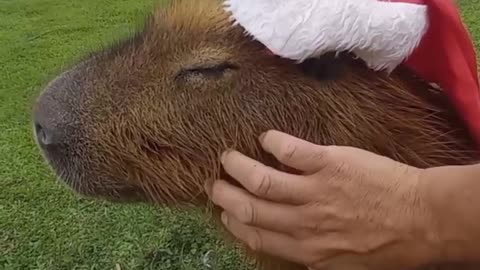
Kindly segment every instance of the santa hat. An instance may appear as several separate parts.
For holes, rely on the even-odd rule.
[[[233,20],[244,28],[249,34],[262,43],[273,53],[282,57],[300,61],[331,51],[350,51],[365,61],[370,68],[390,72],[402,63],[429,82],[439,85],[447,94],[469,128],[480,148],[480,96],[475,49],[456,7],[452,0],[275,0],[225,0],[226,11],[231,12]]]

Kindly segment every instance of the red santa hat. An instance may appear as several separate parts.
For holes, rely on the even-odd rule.
[[[401,64],[405,65],[429,82],[439,85],[446,93],[468,126],[472,135],[480,148],[480,96],[475,49],[468,32],[463,23],[453,0],[293,0],[225,0],[226,11],[231,12],[233,21],[241,25],[251,35],[266,46],[273,53],[282,57],[300,61],[317,56],[329,51],[350,51],[365,61],[370,68],[390,72]]]

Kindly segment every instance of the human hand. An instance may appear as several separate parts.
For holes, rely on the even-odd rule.
[[[262,147],[285,165],[303,171],[302,175],[288,174],[266,166],[235,151],[226,152],[222,157],[222,163],[227,173],[239,182],[246,190],[234,186],[221,179],[206,185],[207,193],[213,202],[225,210],[222,214],[222,220],[228,230],[236,237],[247,244],[254,251],[263,252],[305,265],[313,269],[344,269],[348,263],[349,269],[403,269],[431,262],[435,256],[433,225],[431,215],[417,191],[419,179],[424,170],[416,168],[358,149],[348,147],[315,145],[280,132],[270,131],[260,137]]]

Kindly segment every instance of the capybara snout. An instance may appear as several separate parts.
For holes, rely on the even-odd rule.
[[[36,141],[43,155],[52,167],[57,175],[77,192],[89,196],[97,196],[116,201],[125,201],[140,200],[143,196],[137,187],[115,178],[116,175],[103,174],[96,164],[101,164],[95,149],[100,149],[95,145],[96,141],[91,139],[95,134],[87,123],[93,118],[84,118],[89,113],[85,106],[88,101],[88,82],[92,77],[84,69],[86,65],[80,64],[75,68],[60,75],[45,88],[34,107],[33,114],[33,128]],[[99,116],[99,120],[108,120],[108,116],[103,117]]]

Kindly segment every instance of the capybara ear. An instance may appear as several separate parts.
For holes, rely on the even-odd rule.
[[[331,52],[323,55],[319,57],[313,57],[299,63],[299,66],[303,73],[318,80],[335,80],[341,77],[341,75],[345,73],[346,63],[341,54],[335,52]]]

